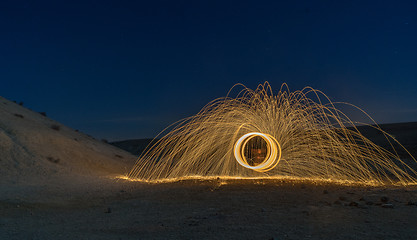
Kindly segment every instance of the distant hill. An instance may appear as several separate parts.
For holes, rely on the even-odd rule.
[[[110,144],[111,144],[122,149],[131,153],[134,155],[139,156],[146,148],[149,145],[153,139],[148,138],[146,139],[138,139],[126,140],[122,141],[110,142]]]
[[[408,122],[404,123],[397,123],[383,124],[379,125],[381,129],[392,136],[398,141],[416,158],[417,156],[417,122]],[[390,151],[391,147],[381,132],[369,126],[361,126],[357,128],[363,135],[371,140],[376,144]],[[403,150],[399,148],[394,144],[401,158],[409,158],[408,154]]]

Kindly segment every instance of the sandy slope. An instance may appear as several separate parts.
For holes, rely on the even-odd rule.
[[[151,184],[115,180],[113,176],[125,173],[135,161],[135,157],[119,149],[77,132],[43,116],[0,97],[0,239],[417,239],[417,187],[384,187],[344,186],[335,184],[288,180],[190,180],[160,184]]]
[[[29,186],[36,188],[41,184],[66,185],[77,182],[77,178],[87,178],[106,177],[123,174],[130,169],[136,157],[122,150],[97,140],[67,127],[40,114],[0,97],[0,187],[3,191],[3,197],[10,187],[19,188]]]

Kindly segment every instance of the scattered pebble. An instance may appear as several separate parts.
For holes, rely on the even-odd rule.
[[[105,212],[106,213],[111,213],[112,212],[110,207],[109,206]]]
[[[339,200],[344,201],[348,200],[345,198],[347,197],[342,196],[341,197],[340,195]]]
[[[60,159],[58,158],[54,158],[49,156],[48,158],[47,156],[47,160],[53,163],[59,163],[60,161]]]
[[[198,226],[199,225],[199,221],[197,220],[192,220],[187,224],[190,226]]]
[[[302,210],[302,213],[308,216],[310,215],[309,211],[304,210],[303,212]]]
[[[393,204],[382,204],[381,207],[386,208],[394,208]]]
[[[323,190],[323,194],[328,194],[328,191],[327,190]]]
[[[385,196],[384,196],[380,198],[380,201],[385,203],[389,201],[389,198]]]
[[[359,205],[357,202],[353,201],[352,200],[349,204],[349,206],[358,207]]]

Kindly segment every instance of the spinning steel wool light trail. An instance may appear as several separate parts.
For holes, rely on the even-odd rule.
[[[278,163],[280,159],[281,155],[281,151],[280,146],[276,139],[270,135],[265,134],[261,133],[251,132],[253,133],[248,133],[242,136],[236,143],[234,147],[234,155],[238,163],[244,167],[257,171],[261,172],[265,172],[270,170],[274,168]],[[262,158],[262,156],[260,156],[262,163],[254,165],[253,163],[249,164],[245,153],[246,145],[249,144],[250,140],[257,136],[261,137],[265,141],[267,145],[267,157]],[[255,149],[259,151],[259,149],[262,151],[262,148],[256,148]],[[252,150],[254,147],[252,143],[252,145]]]
[[[352,120],[335,106],[324,93],[309,87],[291,93],[286,83],[282,85],[278,93],[274,94],[268,82],[266,82],[253,91],[241,85],[235,85],[244,89],[234,98],[230,96],[212,101],[197,114],[173,125],[162,138],[151,144],[139,158],[127,177],[143,180],[158,180],[192,176],[211,177],[215,176],[234,177],[292,177],[322,179],[342,180],[382,184],[390,183],[403,184],[417,184],[417,172],[400,159],[394,148],[389,151],[380,147],[361,134]],[[374,125],[385,137],[388,142],[397,144],[405,150],[395,139]],[[359,110],[374,123],[366,113],[352,105],[346,104]],[[413,162],[417,161],[410,155]]]

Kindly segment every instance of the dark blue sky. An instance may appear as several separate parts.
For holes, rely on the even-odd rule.
[[[349,102],[364,108],[378,123],[417,121],[417,1],[170,1],[34,1],[12,0],[0,2],[0,94],[10,100],[23,101],[24,105],[36,111],[46,111],[49,117],[94,136],[111,140],[152,137],[172,122],[196,113],[209,101],[224,96],[233,85],[239,82],[253,88],[267,79],[276,91],[284,81],[294,90],[309,86],[323,90],[332,100]]]

